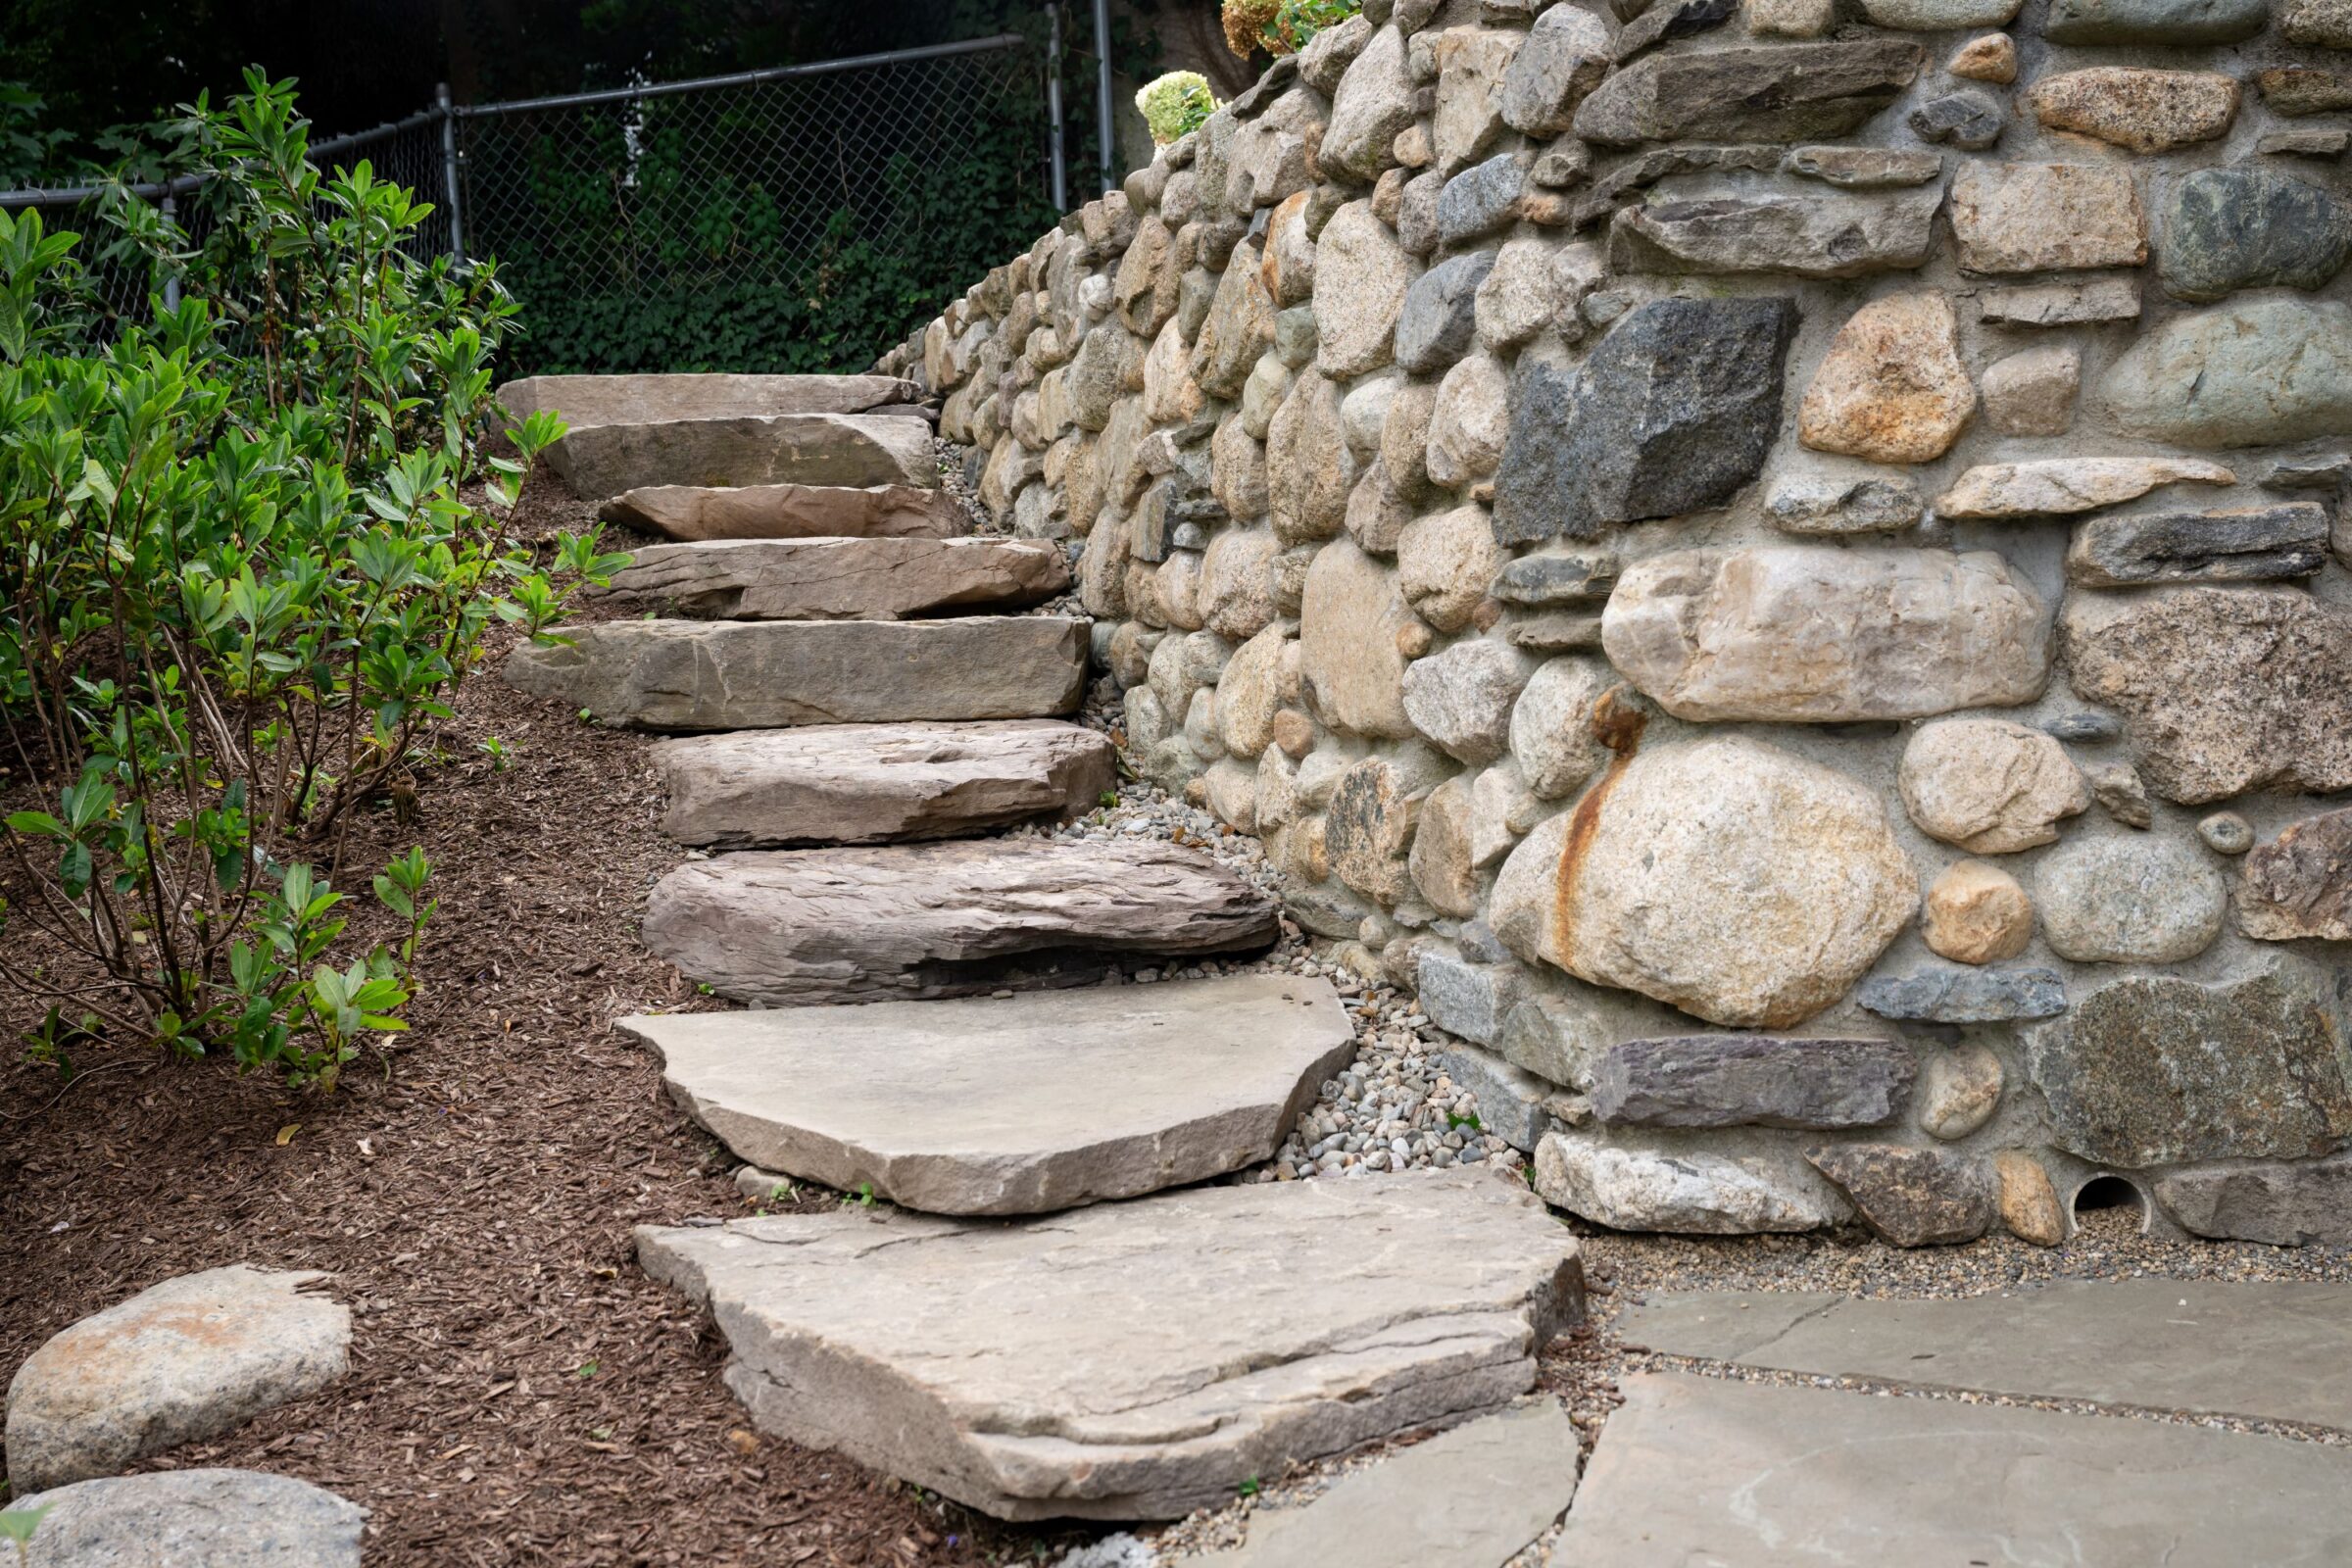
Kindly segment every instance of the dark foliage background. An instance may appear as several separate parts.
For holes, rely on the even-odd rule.
[[[1032,0],[0,0],[0,82],[21,83],[38,110],[0,104],[0,186],[120,165],[129,148],[116,127],[151,122],[203,91],[221,98],[249,64],[296,80],[319,137],[395,121],[430,103],[436,82],[449,81],[459,102],[494,102],[754,70],[1018,31],[1036,41],[1025,55],[989,57],[990,67],[859,76],[870,92],[746,89],[644,101],[642,109],[536,115],[466,122],[469,251],[496,257],[523,308],[525,333],[507,347],[505,373],[559,369],[852,370],[862,367],[1054,220],[1046,175],[1045,6]],[[1121,0],[1114,24],[1113,64],[1130,78],[1157,66],[1163,27],[1214,22],[1215,0]],[[1073,199],[1084,199],[1097,157],[1093,61],[1073,52],[1065,70],[1065,128]],[[1086,0],[1073,0],[1073,49],[1088,42]]]

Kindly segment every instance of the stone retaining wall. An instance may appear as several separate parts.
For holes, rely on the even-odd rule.
[[[1862,1221],[1902,1243],[1961,1239],[1995,1224],[2054,1241],[2071,1192],[2111,1170],[2201,1235],[2352,1239],[2352,529],[2340,511],[2352,425],[2352,213],[2340,163],[2352,102],[2352,10],[2341,0],[1657,0],[1627,18],[1542,0],[1377,0],[960,300],[880,367],[944,395],[943,433],[974,450],[984,503],[1025,535],[1068,539],[1140,765],[1268,844],[1296,920],[1418,992],[1539,1147],[1538,1184],[1556,1202],[1621,1227],[1744,1232]]]

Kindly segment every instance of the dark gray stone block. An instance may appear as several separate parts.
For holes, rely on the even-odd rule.
[[[1909,1247],[1961,1244],[1981,1237],[1990,1228],[1996,1211],[1996,1184],[1989,1162],[1978,1156],[1887,1144],[1854,1144],[1807,1149],[1805,1158],[1845,1193],[1870,1230],[1892,1246]]]
[[[1857,1000],[1868,1011],[1892,1019],[1952,1024],[1996,1022],[2052,1017],[2064,1011],[2067,1004],[2064,982],[2056,971],[2045,968],[1998,969],[1955,966],[1938,966],[1906,976],[1878,976],[1866,981],[1857,991]]]
[[[1475,300],[1478,289],[1494,266],[1494,252],[1481,252],[1449,259],[1416,278],[1406,293],[1396,329],[1394,354],[1398,365],[1411,373],[1424,374],[1440,373],[1467,353],[1475,338]]]
[[[1758,474],[1779,429],[1787,350],[1798,320],[1795,302],[1786,297],[1652,300],[1620,318],[1577,372],[1527,357],[1517,371],[1510,427],[1495,483],[1494,531],[1501,543],[1529,542],[1555,535],[1590,538],[1607,523],[1673,516],[1722,504]]]
[[[2328,561],[2330,521],[2327,508],[2311,501],[2230,511],[2097,516],[2079,524],[2065,564],[2069,580],[2087,587],[2119,587],[2149,583],[2248,581],[2314,576]]]
[[[1909,1050],[1886,1040],[1786,1037],[1748,1034],[1719,1034],[1623,1041],[1605,1048],[1594,1059],[1591,1090],[1593,1116],[1602,1123],[1673,1127],[1768,1126],[1821,1130],[1880,1126],[1893,1120],[1904,1106],[1917,1067]]]
[[[2262,166],[2196,170],[2172,185],[2163,207],[2159,278],[2168,294],[2194,301],[2217,301],[2240,289],[2278,286],[2314,291],[2331,281],[2352,254],[2352,207],[2322,187]]]

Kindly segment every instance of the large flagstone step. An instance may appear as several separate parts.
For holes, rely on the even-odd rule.
[[[673,840],[693,846],[743,849],[913,841],[969,836],[1034,817],[1083,815],[1116,785],[1116,753],[1106,736],[1064,720],[1028,719],[956,723],[820,725],[686,737],[661,742],[650,753],[669,794],[663,829]]]
[[[691,978],[733,1000],[785,1005],[967,996],[1010,985],[1071,985],[1097,978],[1128,956],[1180,957],[1261,951],[1279,935],[1274,899],[1200,852],[1155,841],[1005,839],[857,848],[738,853],[684,864],[662,878],[651,893],[642,934],[647,947]]]
[[[924,419],[880,415],[790,414],[742,415],[586,426],[572,430],[546,450],[547,462],[578,497],[605,498],[648,486],[734,487],[790,484],[836,487],[936,486],[939,468],[931,427]]]
[[[653,545],[636,551],[630,564],[612,575],[609,592],[644,602],[671,614],[705,618],[885,620],[1027,609],[1068,590],[1071,579],[1067,557],[1058,544],[1003,538],[881,539],[849,537],[777,540],[739,540]]]
[[[1582,1279],[1575,1241],[1525,1186],[1483,1170],[1287,1183],[1213,1185],[1021,1221],[961,1220],[848,1205],[827,1213],[744,1219],[713,1228],[639,1229],[639,1257],[649,1272],[709,1304],[734,1351],[725,1378],[761,1429],[853,1457],[1002,1518],[1171,1518],[1230,1500],[1243,1485],[1392,1434],[1495,1409],[1534,1385],[1537,1352],[1582,1314]]]
[[[566,645],[523,645],[508,658],[501,673],[518,690],[563,700],[610,725],[660,731],[730,730],[846,722],[953,721],[1052,716],[1075,711],[1082,696],[1088,651],[1087,620],[1054,616],[993,616],[909,622],[626,620],[566,626]]]
[[[542,410],[560,413],[572,428],[741,416],[889,413],[921,414],[922,389],[911,381],[884,375],[772,375],[718,373],[645,373],[641,374],[552,374],[517,379],[499,387],[495,398],[516,421]]]
[[[869,487],[772,484],[736,487],[660,485],[631,489],[603,503],[599,517],[682,541],[821,537],[889,538],[947,538],[968,533],[970,520],[956,498],[946,489],[923,485],[886,484]]]
[[[1859,1298],[1820,1292],[1655,1293],[1621,1316],[1617,1326],[1627,1344],[1666,1354],[1819,1375],[1901,1382],[1996,1394],[2292,1421],[2352,1431],[2352,1286],[2335,1282],[2073,1280],[1958,1298]]]
[[[1320,977],[1254,975],[1206,980],[1026,993],[1007,998],[626,1017],[616,1027],[657,1051],[670,1094],[697,1120],[751,1164],[936,1214],[1004,1215],[1050,1212],[1201,1181],[1270,1157],[1290,1125],[1354,1053],[1353,1030],[1335,991]]]
[[[1651,1373],[1624,1379],[1625,1402],[1605,1423],[1552,1559],[1562,1564],[1737,1564],[1740,1568],[1875,1568],[1894,1564],[2080,1564],[2107,1568],[2281,1568],[2352,1562],[2352,1452],[2341,1446],[2126,1417]]]

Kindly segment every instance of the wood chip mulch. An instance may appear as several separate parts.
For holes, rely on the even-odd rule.
[[[635,1267],[630,1227],[747,1212],[729,1178],[736,1162],[668,1102],[651,1056],[612,1035],[615,1016],[692,1001],[692,989],[635,940],[647,887],[681,857],[657,831],[658,794],[638,738],[581,724],[559,706],[511,693],[488,671],[468,684],[413,826],[380,809],[363,822],[342,886],[366,906],[367,873],[412,842],[427,848],[442,911],[429,932],[411,1033],[351,1064],[334,1094],[289,1092],[275,1076],[103,1044],[74,1053],[83,1076],[62,1090],[57,1069],[21,1060],[14,1043],[40,1010],[24,997],[0,1002],[0,1376],[63,1327],[170,1276],[236,1262],[325,1269],[356,1315],[352,1373],[327,1392],[271,1412],[222,1439],[171,1451],[154,1468],[233,1465],[289,1474],[331,1489],[371,1510],[366,1551],[371,1568],[469,1565],[962,1565],[1049,1559],[1077,1536],[1010,1530],[826,1454],[758,1434],[720,1380],[725,1349],[708,1316]],[[475,749],[493,734],[514,754],[502,770]],[[22,806],[27,782],[0,776],[0,805]]]

